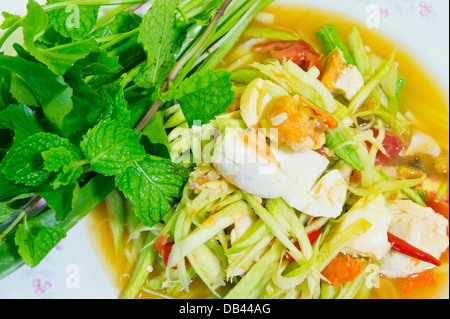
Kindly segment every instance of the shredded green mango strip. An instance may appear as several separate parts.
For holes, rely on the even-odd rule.
[[[331,53],[336,47],[340,49],[343,53],[346,61],[349,64],[355,65],[353,58],[348,49],[341,38],[334,24],[326,24],[324,27],[316,32],[316,36],[320,39],[326,50],[327,54]]]
[[[351,53],[355,61],[357,67],[363,76],[368,77],[372,76],[372,66],[364,44],[358,29],[355,25],[350,33],[348,37],[349,41],[348,41],[350,53]]]
[[[326,300],[334,299],[337,294],[339,291],[339,287],[336,287],[328,284],[324,282],[321,282],[321,293],[319,298],[322,299],[328,299]]]
[[[389,192],[398,191],[412,187],[416,186],[425,180],[427,176],[424,176],[418,179],[402,180],[397,180],[381,181],[374,184],[368,187],[364,188],[356,188],[349,186],[348,189],[356,195],[363,197]]]
[[[312,270],[317,259],[319,251],[319,245],[315,245],[314,250],[310,259],[300,266],[289,272],[286,275],[282,276],[283,268],[280,267],[277,272],[273,275],[272,279],[275,284],[282,289],[286,290],[294,288],[299,285],[305,280]]]
[[[235,256],[229,254],[229,258],[231,261],[226,271],[228,278],[232,278],[240,268],[245,268],[246,264],[254,260],[258,259],[261,254],[266,248],[270,244],[274,237],[272,234],[270,234],[265,236],[260,240]]]
[[[156,259],[157,255],[153,248],[153,244],[143,249],[140,253],[135,267],[130,281],[127,287],[123,293],[120,297],[122,299],[132,299],[136,298],[142,287],[146,281],[149,275],[149,267],[152,267]],[[150,242],[155,237],[153,234],[149,233],[147,237],[147,242]]]
[[[348,108],[351,113],[355,113],[356,111],[361,105],[369,96],[371,93],[380,83],[390,71],[394,60],[397,49],[392,54],[390,58],[380,69],[365,85],[354,97],[349,104]]]
[[[268,280],[263,284],[265,285],[270,278],[265,274],[269,273],[272,274],[274,264],[278,261],[285,246],[279,240],[275,240],[275,241],[269,251],[265,253],[247,273],[227,294],[223,299],[248,299],[263,279]]]
[[[266,209],[277,219],[285,219],[287,223],[290,227],[292,232],[297,238],[302,252],[306,259],[308,259],[312,256],[313,252],[309,239],[304,227],[300,222],[299,219],[295,213],[295,210],[291,207],[282,199],[278,198],[279,199],[268,199],[266,203]]]
[[[290,241],[289,237],[276,219],[260,204],[256,200],[252,195],[245,193],[244,196],[245,199],[253,209],[257,215],[261,218],[273,234],[289,249],[289,253],[296,262],[300,264],[305,260],[305,258],[298,248]]]
[[[355,168],[359,170],[364,170],[364,167],[360,159],[356,150],[352,145],[346,145],[342,147],[338,147],[343,143],[349,141],[343,132],[334,129],[334,134],[329,132],[325,132],[326,140],[326,145],[329,149],[335,151],[336,155]]]
[[[370,276],[378,275],[378,272],[380,268],[378,263],[374,262],[370,262],[372,263],[367,263],[364,267],[363,271],[353,280],[342,285],[340,291],[336,294],[335,299],[351,299],[355,298],[364,287],[369,291],[373,288],[373,280],[371,280]]]
[[[202,280],[214,294],[218,297],[220,297],[215,290],[217,288],[221,286],[225,285],[225,273],[222,267],[219,259],[214,253],[206,244],[202,244],[195,249],[189,254],[187,256],[190,263]],[[180,263],[184,263],[184,261]]]
[[[251,27],[249,28],[248,28],[244,31],[243,36],[248,37],[246,38],[273,40],[289,40],[294,41],[299,39],[300,38],[296,36],[289,33],[277,30],[269,29],[270,28],[255,27]]]
[[[320,273],[328,265],[331,260],[335,258],[342,249],[349,243],[353,240],[366,232],[372,225],[370,222],[364,219],[359,219],[349,226],[344,229],[345,230],[340,230],[339,224],[335,225],[330,234],[326,239],[319,251],[319,255],[314,266]]]
[[[179,241],[174,244],[169,258],[167,267],[171,268],[174,266],[188,254],[197,247],[206,242],[217,234],[222,230],[233,224],[237,220],[242,217],[251,214],[251,209],[245,202],[239,201],[210,216],[201,226]]]
[[[269,229],[263,221],[262,219],[258,219],[251,227],[251,228],[246,231],[244,235],[237,240],[225,253],[227,255],[231,255],[236,254],[256,243],[266,236],[271,234]]]

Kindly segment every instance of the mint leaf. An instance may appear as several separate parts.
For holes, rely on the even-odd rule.
[[[122,173],[116,176],[116,185],[133,204],[135,213],[144,225],[151,226],[160,221],[163,216],[168,212],[175,200],[181,197],[184,186],[188,179],[189,174],[186,168],[171,161],[153,156],[147,155],[143,160],[134,162],[131,166]]]
[[[52,182],[57,177],[56,173],[45,168],[44,159],[41,153],[54,149],[66,149],[71,153],[73,160],[78,161],[82,160],[81,155],[76,147],[71,144],[67,139],[62,138],[57,135],[49,133],[37,133],[24,140],[13,152],[3,168],[2,172],[8,180],[24,184],[28,186],[38,186]]]
[[[15,234],[15,242],[18,247],[18,252],[28,266],[33,267],[37,265],[51,250],[61,239],[65,238],[66,233],[63,229],[56,226],[52,227],[47,227],[42,224],[42,222],[35,218],[33,218],[19,225]]]
[[[173,46],[175,34],[175,23],[176,9],[178,4],[178,0],[156,0],[151,9],[147,11],[140,26],[140,31],[138,39],[138,42],[141,43],[147,55],[147,64],[144,73],[147,80],[148,87],[152,84],[156,84],[159,78],[159,71],[173,56],[172,48]]]
[[[42,156],[44,161],[44,169],[50,172],[54,172],[58,173],[58,174],[53,182],[53,187],[56,189],[63,185],[67,185],[76,182],[81,175],[83,171],[82,164],[79,154],[75,154],[67,149],[61,148],[52,148],[52,149],[42,152]]]
[[[77,41],[86,39],[89,35],[97,21],[99,10],[99,6],[77,6],[77,0],[73,0],[71,4],[66,6],[65,8],[49,11],[48,15],[52,24],[57,32],[67,38],[71,38]],[[63,2],[67,0],[48,0],[46,4],[51,4]]]
[[[124,126],[119,120],[112,120],[110,121],[102,121],[93,128],[88,131],[80,145],[82,151],[87,160],[89,160],[92,169],[97,172],[106,176],[110,176],[119,174],[131,165],[134,161],[138,161],[144,158],[145,154],[145,149],[140,143],[141,133]]]
[[[0,111],[0,128],[6,128],[14,132],[14,137],[13,142],[8,151],[4,156],[0,164],[0,172],[4,166],[14,153],[14,151],[25,139],[34,134],[39,133],[44,131],[37,117],[35,112],[22,103],[18,105],[9,105],[7,108]],[[8,193],[8,189],[16,189],[15,184],[9,186],[9,182],[4,185],[0,185],[0,193],[3,192]],[[4,177],[1,173],[0,177]]]
[[[168,92],[160,98],[167,100],[176,100],[180,105],[182,109],[189,126],[193,125],[195,120],[202,124],[208,123],[218,115],[226,113],[228,107],[232,104],[236,97],[235,93],[232,89],[232,84],[230,81],[231,73],[225,70],[215,70],[210,72],[198,72],[183,81],[177,89]]]
[[[4,109],[6,107],[14,101],[10,92],[10,88],[11,76],[9,72],[5,70],[3,70],[0,66],[0,110]]]

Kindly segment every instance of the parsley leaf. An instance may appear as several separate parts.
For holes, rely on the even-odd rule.
[[[188,170],[184,167],[169,160],[147,155],[143,160],[134,162],[131,166],[122,173],[116,176],[116,185],[121,192],[133,203],[135,213],[144,225],[151,226],[160,221],[163,216],[168,212],[175,200],[181,197],[184,186],[189,176]]]
[[[15,234],[15,242],[18,247],[18,251],[24,261],[28,266],[33,267],[37,265],[61,239],[65,238],[66,233],[62,228],[55,226],[51,227],[45,226],[37,218],[32,218],[25,223],[19,225]]]
[[[97,172],[106,176],[110,176],[122,173],[122,171],[129,167],[134,161],[138,161],[144,158],[145,154],[145,149],[140,143],[141,133],[125,126],[119,121],[115,119],[110,121],[102,121],[87,132],[80,146],[85,157],[89,160],[92,170]]]

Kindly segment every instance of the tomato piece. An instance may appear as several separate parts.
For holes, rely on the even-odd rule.
[[[402,285],[401,289],[404,294],[408,294],[418,289],[430,286],[434,286],[436,285],[436,281],[432,273],[418,273],[410,275],[404,279]]]
[[[441,202],[447,204],[449,204],[449,191],[448,187],[447,189],[444,193],[440,195],[440,199],[436,201],[436,197],[441,188],[443,183],[442,179],[436,176],[430,176],[425,179],[422,183],[417,186],[417,188],[423,189],[425,191],[429,194],[428,201],[430,202],[430,206],[434,204],[433,201]]]
[[[383,165],[387,165],[391,162],[397,157],[398,157],[400,152],[405,148],[403,144],[396,134],[390,132],[386,132],[386,134],[382,144],[385,149],[387,154],[383,154],[382,152],[378,152],[377,155],[376,160],[376,164]]]
[[[266,53],[270,52],[273,57],[282,62],[284,59],[292,61],[306,71],[315,66],[319,71],[321,70],[322,60],[322,54],[318,53],[310,44],[303,40],[299,40],[297,41],[273,41],[259,44],[253,47],[254,51],[262,53]]]

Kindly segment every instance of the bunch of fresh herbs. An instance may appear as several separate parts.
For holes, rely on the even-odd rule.
[[[22,26],[23,44],[14,43],[15,55],[0,54],[0,280],[23,265],[36,266],[71,229],[117,187],[132,204],[137,217],[144,226],[151,226],[160,221],[180,197],[189,174],[189,168],[172,162],[168,156],[167,132],[164,128],[164,117],[155,115],[178,102],[189,125],[198,120],[204,124],[225,111],[235,99],[229,72],[215,68],[236,42],[255,14],[273,0],[158,0],[154,1],[132,0],[48,0],[44,6],[30,0],[24,17],[3,12],[4,21],[0,27],[5,30],[0,38],[0,49],[10,36]],[[147,1],[151,6],[143,17],[134,12]]]

